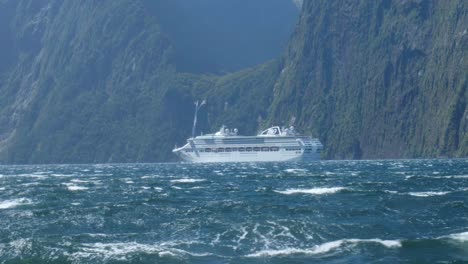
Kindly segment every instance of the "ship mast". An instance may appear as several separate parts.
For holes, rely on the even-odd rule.
[[[196,127],[197,119],[198,110],[204,105],[206,104],[206,100],[204,100],[200,103],[199,103],[198,99],[195,103],[195,111],[193,124],[192,131],[192,138],[196,137],[195,136],[195,131]]]

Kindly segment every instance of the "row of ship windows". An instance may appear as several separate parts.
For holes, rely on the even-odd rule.
[[[212,152],[216,153],[227,152],[275,152],[279,151],[279,147],[240,147],[238,148],[234,147],[232,148],[207,148],[197,150],[200,152],[206,152],[208,153]],[[286,150],[284,151],[299,151],[302,149],[299,147],[289,147],[284,149]],[[312,153],[314,149],[310,148],[305,148],[305,153]],[[185,152],[193,152],[193,149],[185,149]],[[317,152],[320,153],[321,149],[317,149]]]
[[[200,149],[197,151],[202,152],[212,152],[216,153],[223,152],[269,152],[274,152],[279,151],[279,147],[240,147],[238,148],[235,147],[231,148],[208,148]],[[193,150],[191,149],[186,149],[185,152],[193,152]]]

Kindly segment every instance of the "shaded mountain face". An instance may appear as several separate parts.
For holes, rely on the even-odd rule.
[[[292,116],[297,117],[298,127],[307,127],[322,139],[326,147],[326,157],[331,158],[391,158],[414,157],[461,156],[468,155],[468,115],[466,106],[468,78],[468,2],[463,0],[457,1],[422,1],[418,0],[400,1],[383,0],[375,1],[305,1],[301,17],[284,59],[281,73],[274,89],[275,97],[269,116],[272,121],[288,120]]]
[[[462,156],[468,155],[467,81],[468,9],[466,1],[407,0],[345,1],[331,0],[303,1],[299,20],[282,56],[276,54],[286,40],[279,37],[286,24],[293,25],[297,19],[288,20],[295,8],[293,1],[265,0],[251,1],[127,0],[103,1],[24,0],[0,0],[0,57],[0,163],[15,163],[151,162],[174,160],[171,150],[175,144],[183,144],[190,134],[194,100],[207,99],[208,103],[199,114],[199,131],[212,131],[222,124],[239,128],[242,134],[252,134],[262,127],[272,124],[286,125],[294,116],[295,124],[302,132],[318,136],[325,145],[325,158],[384,158]],[[260,65],[224,75],[219,74],[258,64],[276,55],[278,59]]]

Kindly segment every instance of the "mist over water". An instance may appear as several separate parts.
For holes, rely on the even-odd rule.
[[[308,263],[312,262],[333,263],[370,263],[468,261],[468,160],[391,160],[387,161],[324,161],[305,164],[272,163],[258,164],[179,164],[59,165],[25,166],[0,166],[0,263]]]

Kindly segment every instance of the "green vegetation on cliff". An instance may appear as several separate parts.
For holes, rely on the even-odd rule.
[[[293,115],[297,117],[298,127],[309,129],[321,138],[326,147],[326,158],[391,158],[414,157],[461,156],[468,155],[468,113],[466,109],[468,77],[468,2],[463,0],[445,1],[414,0],[406,1],[387,0],[369,1],[324,1],[305,1],[300,21],[286,54],[282,72],[275,87],[275,95],[269,116],[271,121],[287,120]]]

